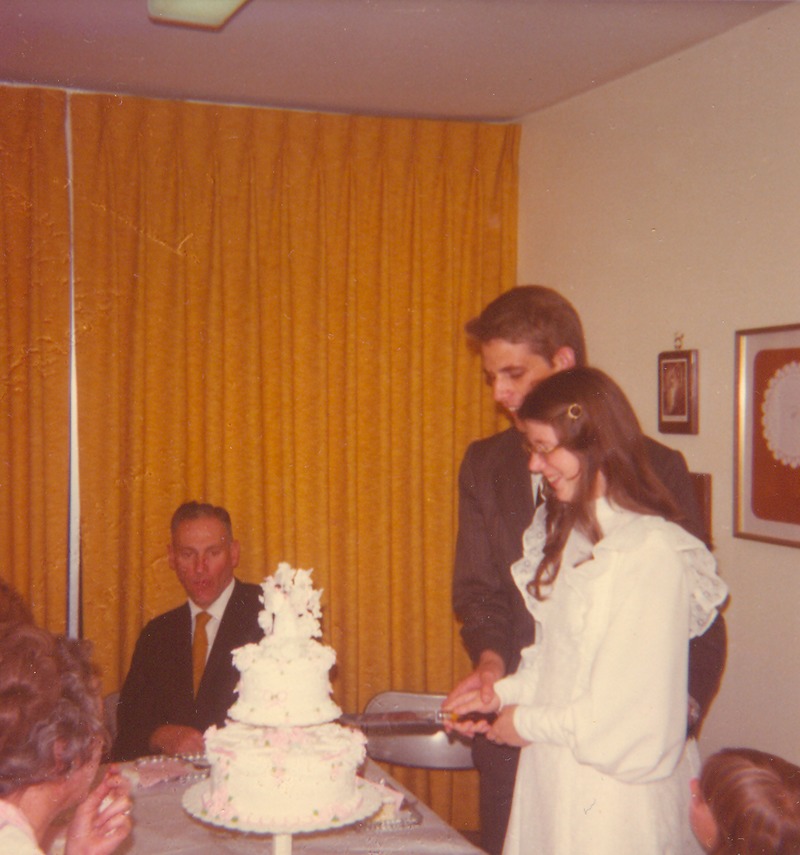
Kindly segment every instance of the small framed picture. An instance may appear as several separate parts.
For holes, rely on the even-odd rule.
[[[741,330],[736,332],[736,402],[734,506],[734,536],[770,542],[787,546],[800,547],[800,388],[800,324]]]
[[[658,430],[663,433],[698,434],[698,363],[697,350],[677,350],[658,354]]]

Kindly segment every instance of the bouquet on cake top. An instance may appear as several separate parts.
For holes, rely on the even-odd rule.
[[[313,569],[294,569],[286,562],[280,562],[274,575],[265,579],[261,586],[263,591],[262,600],[264,608],[259,615],[259,623],[266,635],[278,638],[317,638],[321,636],[320,620],[322,614],[320,602],[322,590],[313,590],[311,578]]]

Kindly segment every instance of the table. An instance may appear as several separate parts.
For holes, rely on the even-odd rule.
[[[188,785],[173,782],[135,791],[133,812],[134,828],[131,838],[117,851],[122,855],[253,855],[271,855],[273,838],[268,835],[248,835],[203,824],[187,814],[181,804],[181,796]],[[479,855],[480,851],[421,802],[414,802],[414,807],[422,817],[420,825],[390,830],[370,828],[368,824],[330,831],[293,835],[292,842],[293,855],[330,855],[334,853],[349,853],[353,855],[381,855],[385,853],[402,853],[406,855]],[[371,781],[382,781],[402,792],[413,802],[414,797],[374,762],[368,759],[362,776]]]

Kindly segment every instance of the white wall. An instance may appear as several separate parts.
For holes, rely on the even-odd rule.
[[[629,394],[646,431],[682,450],[692,470],[712,472],[714,533],[721,572],[730,587],[728,663],[722,689],[701,738],[703,755],[726,745],[751,745],[800,761],[800,549],[732,538],[734,378],[734,330],[800,322],[800,4],[790,5],[622,80],[530,116],[522,123],[519,281],[549,284],[574,301],[585,322],[591,362],[609,371]],[[698,436],[667,436],[656,434],[656,354],[673,348],[674,333],[684,333],[684,346],[700,351],[700,431]]]

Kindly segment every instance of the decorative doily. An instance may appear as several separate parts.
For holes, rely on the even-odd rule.
[[[762,406],[762,428],[765,441],[774,458],[781,463],[794,469],[800,467],[800,363],[795,361],[784,365],[770,379],[767,385]]]

